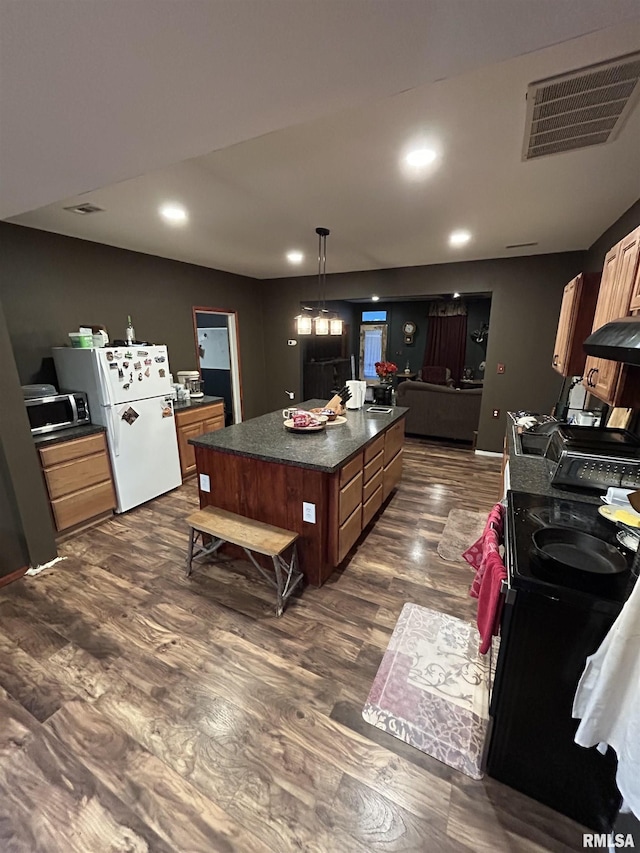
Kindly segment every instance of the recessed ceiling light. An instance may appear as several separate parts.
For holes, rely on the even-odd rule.
[[[168,223],[176,225],[184,224],[188,218],[187,210],[181,205],[173,203],[168,203],[161,206],[159,210],[160,214]]]
[[[437,155],[433,149],[427,148],[421,148],[410,151],[405,157],[406,164],[412,168],[417,169],[423,168],[433,163]]]
[[[303,261],[304,257],[303,253],[297,250],[294,250],[287,252],[286,257],[288,261],[292,264],[299,264]]]
[[[449,244],[452,246],[463,246],[471,240],[471,233],[466,230],[458,230],[451,233],[449,237]]]
[[[460,293],[458,292],[454,292],[453,294],[453,298],[460,298]]]
[[[376,302],[379,301],[379,296],[375,295],[374,295],[371,297],[372,301]]]

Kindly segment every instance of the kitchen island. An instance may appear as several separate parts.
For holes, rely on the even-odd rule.
[[[374,413],[368,404],[363,410],[347,410],[346,423],[335,423],[318,432],[294,433],[285,429],[281,410],[190,440],[195,449],[201,507],[213,506],[299,533],[298,548],[301,570],[310,584],[321,586],[345,557],[401,478],[406,407],[390,407],[387,413]],[[299,406],[306,409],[322,405],[323,401],[309,400]]]

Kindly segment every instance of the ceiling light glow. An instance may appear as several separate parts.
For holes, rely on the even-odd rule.
[[[375,302],[379,301],[379,296],[375,295],[374,294],[371,298],[372,301]]]
[[[466,245],[471,239],[471,233],[466,230],[456,230],[450,234],[449,239],[449,244],[456,247]]]
[[[460,293],[458,292],[454,292],[453,294],[453,298],[460,298]]]
[[[159,212],[165,221],[173,225],[180,225],[186,223],[188,219],[188,215],[186,210],[182,205],[174,203],[166,203],[160,207]]]
[[[405,163],[410,167],[414,169],[422,169],[434,162],[437,155],[433,149],[427,148],[420,148],[409,152],[405,157]]]
[[[301,251],[295,250],[287,252],[286,257],[290,264],[299,264],[304,260],[304,255]]]

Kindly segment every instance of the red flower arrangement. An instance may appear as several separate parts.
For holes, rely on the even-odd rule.
[[[385,379],[392,378],[397,372],[398,368],[396,364],[392,362],[375,362],[375,369],[377,374],[380,379]]]

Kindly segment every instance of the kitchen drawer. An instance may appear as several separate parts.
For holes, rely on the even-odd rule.
[[[111,510],[115,507],[116,503],[112,482],[110,481],[101,483],[60,498],[50,501],[53,512],[57,530],[60,531],[74,526]]]
[[[360,471],[345,487],[341,489],[339,501],[339,524],[341,524],[351,515],[353,511],[362,501],[362,471]]]
[[[42,447],[38,448],[43,469],[60,463],[69,461],[97,453],[106,452],[106,441],[104,433],[98,433],[93,435],[81,438],[74,439],[47,447]]]
[[[110,465],[106,453],[100,453],[84,458],[64,463],[45,469],[44,473],[50,497],[52,500],[102,482],[110,481],[111,477]]]
[[[362,530],[362,505],[360,504],[343,524],[339,527],[338,548],[338,562],[342,561],[350,549],[357,540]]]
[[[364,461],[365,465],[381,452],[384,448],[385,439],[384,434],[382,434],[372,441],[364,450]]]
[[[382,506],[383,496],[383,489],[381,483],[368,500],[363,505],[362,525],[363,529],[371,520],[377,511]],[[382,480],[382,472],[380,472],[381,478]]]
[[[383,500],[385,500],[402,477],[403,452],[401,449],[386,467],[385,465],[383,480]]]
[[[364,483],[366,483],[373,477],[375,473],[383,467],[384,457],[384,453],[382,450],[364,466]],[[380,438],[384,439],[384,435]]]
[[[384,472],[381,466],[370,479],[364,483],[363,490],[363,503],[369,500],[378,487],[382,485]]]
[[[224,418],[224,404],[222,402],[209,405],[198,406],[185,410],[179,410],[175,412],[175,418],[178,426],[183,426],[199,422],[203,422],[210,418],[220,417]]]
[[[386,467],[401,448],[404,440],[404,433],[405,421],[404,418],[392,426],[385,432],[384,463]]]
[[[210,417],[205,420],[203,424],[203,433],[208,433],[216,431],[225,427],[224,419],[224,415],[222,414],[215,417]]]
[[[363,464],[363,453],[361,452],[340,469],[340,486],[341,488],[349,482],[356,474],[362,470]]]

